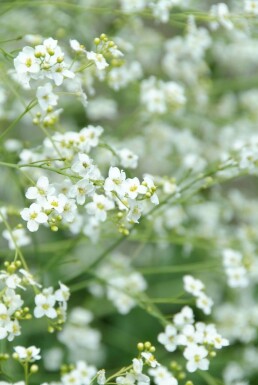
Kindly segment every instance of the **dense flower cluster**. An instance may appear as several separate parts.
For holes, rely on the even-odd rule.
[[[0,272],[0,385],[111,385],[192,385],[201,381],[231,385],[256,385],[258,351],[256,347],[258,324],[257,288],[258,278],[257,208],[258,140],[256,129],[258,121],[257,32],[258,0],[244,0],[222,2],[199,0],[121,0],[106,3],[101,0],[81,0],[73,2],[42,2],[20,5],[10,2],[2,5],[0,52],[1,56],[0,117],[1,122],[0,145],[1,190],[0,195],[0,256],[3,262]],[[144,337],[151,341],[158,339],[160,345],[157,351],[151,342],[137,343],[138,355],[129,355],[132,343]]]
[[[208,356],[212,356],[213,349],[220,349],[229,344],[228,340],[222,337],[217,331],[215,325],[211,324],[206,324],[202,322],[195,322],[193,312],[191,308],[186,305],[182,310],[173,317],[173,323],[166,326],[164,333],[160,333],[158,337],[159,342],[164,345],[167,351],[174,352],[178,346],[184,346],[183,356],[187,361],[186,367],[189,372],[194,372],[198,369],[203,370],[208,370],[210,362]]]

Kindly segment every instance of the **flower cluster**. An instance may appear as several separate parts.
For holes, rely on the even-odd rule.
[[[36,306],[34,310],[34,314],[35,318],[41,318],[45,316],[50,319],[57,319],[56,324],[60,325],[64,322],[66,318],[67,302],[70,296],[70,292],[68,287],[60,282],[59,283],[60,288],[54,291],[53,287],[45,288],[40,293],[35,296],[35,302]]]
[[[21,267],[21,262],[19,261],[10,263],[5,261],[6,270],[0,270],[0,280],[1,292],[0,297],[1,301],[0,306],[0,339],[7,338],[9,342],[21,334],[21,328],[20,321],[24,320],[28,320],[32,317],[28,306],[24,306],[24,301],[21,295],[16,292],[19,290],[26,291],[28,287],[39,288],[40,286],[29,272]]]
[[[141,102],[149,113],[158,114],[162,114],[166,113],[170,109],[177,110],[181,108],[186,102],[186,98],[184,92],[184,88],[177,83],[170,81],[171,82],[166,82],[159,80],[158,81],[155,77],[151,77],[141,82]]]
[[[242,255],[239,251],[231,249],[224,249],[223,252],[223,263],[228,280],[228,285],[233,288],[242,287],[246,287],[249,283],[248,275],[248,271],[246,267],[244,259]]]
[[[156,206],[159,202],[156,192],[156,187],[151,176],[146,175],[141,184],[137,177],[131,178],[126,178],[126,173],[117,167],[109,167],[108,177],[104,178],[99,168],[89,154],[92,149],[97,147],[99,143],[99,138],[103,131],[102,127],[89,126],[76,133],[57,134],[53,136],[53,141],[48,140],[44,142],[43,153],[46,159],[51,151],[62,152],[63,158],[54,162],[58,171],[69,164],[70,174],[64,173],[63,181],[55,185],[50,183],[48,177],[42,176],[38,179],[35,186],[29,188],[26,193],[26,199],[37,201],[21,211],[21,216],[27,223],[27,228],[33,232],[37,231],[40,224],[49,224],[52,230],[56,231],[60,224],[67,226],[74,232],[82,231],[92,239],[98,239],[100,225],[108,219],[108,211],[116,211],[120,232],[127,232],[127,227],[132,223],[138,223],[148,201]],[[121,163],[134,167],[135,161],[133,153],[124,149],[118,152]],[[79,211],[80,206],[84,207],[84,211]],[[24,152],[21,156],[24,162]]]
[[[72,78],[76,75],[69,69],[69,65],[65,61],[64,54],[58,44],[58,41],[52,38],[48,38],[42,42],[43,43],[34,47],[25,46],[23,49],[14,60],[14,64],[18,80],[26,87],[30,87],[29,83],[31,79],[36,80],[49,79],[53,80],[56,86],[60,86],[63,82],[65,78]]]
[[[183,346],[184,350],[183,355],[187,361],[186,368],[189,372],[194,372],[198,369],[203,370],[208,370],[209,366],[209,357],[214,356],[214,349],[219,349],[229,344],[228,340],[222,337],[217,331],[215,325],[211,324],[206,325],[204,322],[195,322],[193,312],[191,308],[186,306],[173,317],[173,324],[166,325],[165,332],[158,335],[158,341],[165,346],[167,351],[172,352],[176,350],[178,346]]]
[[[94,296],[103,296],[106,290],[106,296],[115,306],[119,313],[123,314],[127,314],[131,309],[137,305],[137,298],[140,297],[142,292],[147,288],[147,284],[144,278],[139,272],[133,271],[129,263],[129,258],[119,254],[115,254],[109,261],[101,265],[97,271],[97,278],[101,280],[103,284],[101,285],[98,281],[90,286],[90,290]]]
[[[58,335],[58,340],[64,344],[67,348],[69,352],[69,356],[71,360],[84,359],[88,361],[94,359],[100,355],[101,343],[100,345],[101,336],[100,332],[96,329],[92,328],[89,324],[93,321],[93,314],[89,311],[81,307],[74,307],[68,315],[67,320],[62,330]]]
[[[96,368],[94,366],[90,365],[83,361],[77,361],[72,370],[69,370],[61,376],[61,384],[64,385],[70,385],[71,383],[78,384],[90,384],[95,376],[97,372]]]
[[[163,23],[167,23],[169,21],[170,13],[173,7],[178,6],[183,7],[183,8],[187,6],[188,0],[181,1],[177,0],[153,0],[149,2],[146,0],[135,1],[125,0],[120,0],[121,5],[123,12],[127,13],[131,13],[143,11],[144,9],[149,7],[153,14],[154,18]]]
[[[211,309],[213,305],[213,303],[212,299],[207,296],[204,291],[205,288],[203,283],[198,279],[196,279],[190,275],[186,275],[183,277],[184,287],[185,291],[191,294],[195,297],[196,297],[196,306],[199,308],[207,315],[211,313]]]
[[[20,260],[12,263],[6,262],[5,263],[6,270],[1,270],[0,273],[1,295],[0,312],[1,314],[0,339],[6,338],[10,341],[21,334],[21,329],[20,320],[30,320],[32,315],[28,306],[24,306],[24,301],[21,295],[17,293],[17,290],[22,290],[24,297],[28,288],[32,287],[35,293],[35,303],[34,314],[35,318],[39,318],[46,316],[51,319],[57,319],[56,323],[53,323],[54,326],[60,328],[66,317],[67,302],[69,298],[69,290],[65,285],[60,282],[60,288],[54,292],[52,287],[43,289],[40,293],[41,286],[34,278],[28,270],[22,269]],[[55,309],[56,301],[58,305],[57,309]]]

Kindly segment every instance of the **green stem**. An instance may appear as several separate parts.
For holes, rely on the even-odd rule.
[[[33,108],[37,105],[37,101],[33,100],[34,101],[31,101],[22,113],[8,126],[0,136],[0,142],[6,134],[20,121],[23,117],[24,116]]]
[[[29,269],[22,253],[18,245],[17,244],[16,240],[13,234],[12,230],[1,211],[0,212],[0,216],[5,226],[9,232],[13,242],[14,243],[17,254],[18,254],[24,268],[28,273],[29,271]]]

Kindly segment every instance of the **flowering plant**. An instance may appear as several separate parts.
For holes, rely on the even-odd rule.
[[[255,129],[258,121],[257,96],[257,53],[256,29],[258,10],[258,0],[241,0],[224,3],[199,0],[137,0],[11,1],[5,0],[0,3],[1,26],[0,144],[0,235],[2,265],[0,276],[0,385],[148,385],[256,385],[258,309],[256,302],[257,265],[257,209],[258,141]]]

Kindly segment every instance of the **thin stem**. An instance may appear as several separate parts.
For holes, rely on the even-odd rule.
[[[23,117],[24,116],[33,108],[37,105],[37,101],[33,100],[34,101],[31,101],[22,113],[8,126],[0,136],[0,142],[6,134],[20,121]]]
[[[9,232],[12,240],[15,246],[16,251],[19,256],[20,259],[23,265],[24,269],[28,272],[29,272],[29,270],[28,266],[20,249],[13,234],[12,230],[1,211],[0,212],[0,216],[2,220],[2,221]]]

